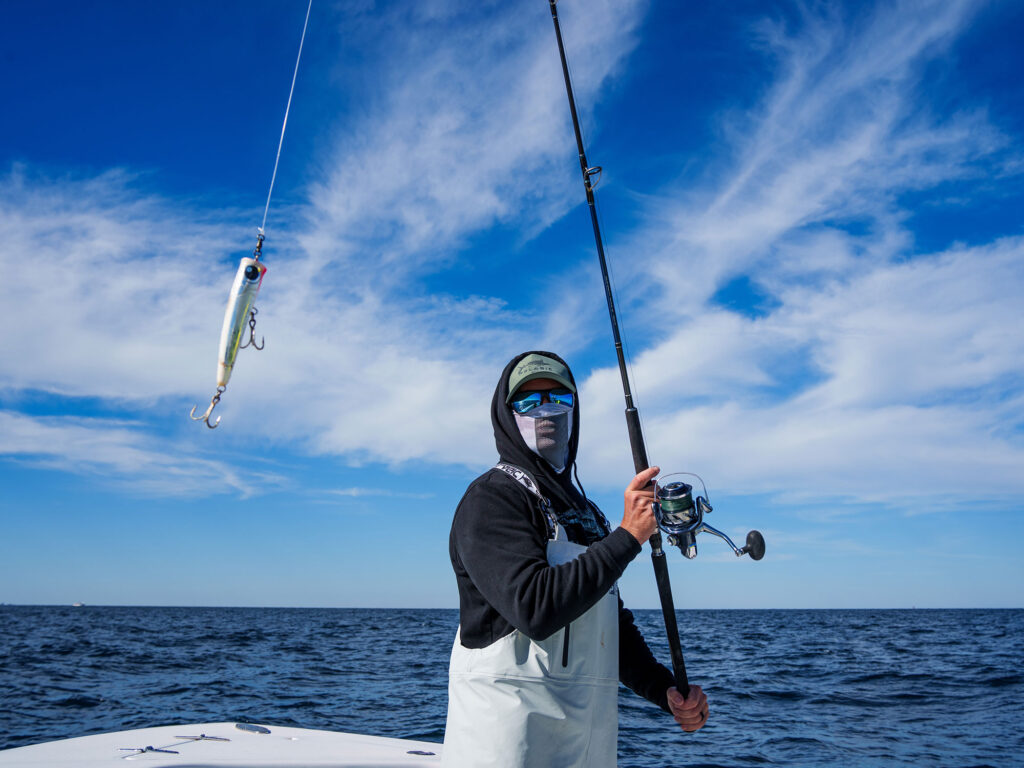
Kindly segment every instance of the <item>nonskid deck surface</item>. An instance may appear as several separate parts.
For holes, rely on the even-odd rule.
[[[414,766],[436,766],[440,764],[441,744],[329,731],[267,725],[253,726],[222,722],[154,727],[73,738],[0,751],[0,768],[12,768],[18,766],[27,768],[113,765],[124,762],[142,763],[151,768],[170,766],[177,768],[235,768],[258,767],[297,768],[305,766],[323,768],[406,768]]]

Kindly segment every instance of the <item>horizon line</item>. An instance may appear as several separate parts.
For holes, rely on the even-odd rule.
[[[235,605],[203,604],[195,605],[161,604],[144,605],[138,604],[36,603],[14,603],[0,602],[0,608],[12,607],[23,608],[155,608],[277,610],[366,610],[389,611],[459,611],[457,607],[366,606],[268,605]],[[676,612],[685,611],[804,611],[812,610],[831,611],[841,610],[858,611],[929,610],[954,610],[958,611],[977,610],[1024,610],[1024,606],[923,606],[875,607],[869,606],[851,607],[722,607],[718,608],[698,607],[684,608],[676,607]],[[659,606],[649,608],[630,608],[630,612],[647,611],[662,612]]]

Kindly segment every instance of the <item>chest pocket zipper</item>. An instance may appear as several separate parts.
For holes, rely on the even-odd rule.
[[[570,629],[571,624],[565,626],[562,654],[562,667],[565,668],[568,664]]]

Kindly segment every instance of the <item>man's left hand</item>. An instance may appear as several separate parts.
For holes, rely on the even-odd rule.
[[[690,686],[689,696],[685,700],[675,687],[670,687],[667,692],[668,704],[676,721],[684,731],[693,732],[704,726],[707,721],[709,709],[706,695],[699,686]]]

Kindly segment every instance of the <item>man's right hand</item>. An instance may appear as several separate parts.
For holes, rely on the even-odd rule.
[[[668,689],[667,694],[668,705],[676,721],[685,732],[695,732],[706,724],[709,710],[706,696],[699,686],[690,686],[690,694],[685,700],[674,686]]]
[[[624,495],[624,516],[620,526],[628,531],[641,545],[649,539],[657,529],[657,525],[652,506],[654,499],[654,485],[652,481],[661,472],[659,467],[653,466],[637,474],[626,488]]]

